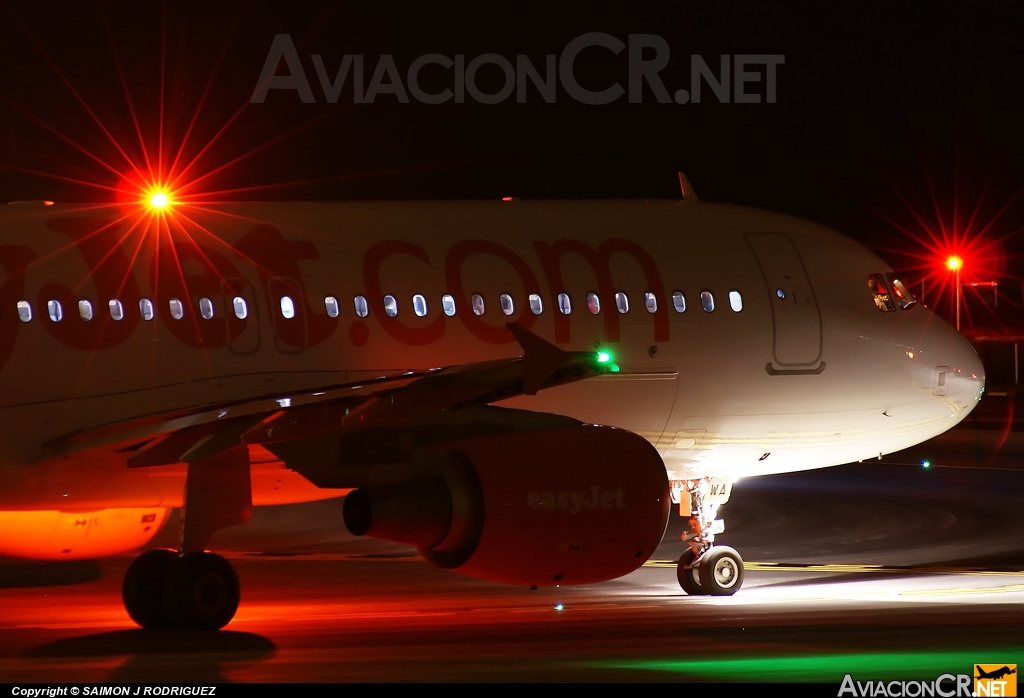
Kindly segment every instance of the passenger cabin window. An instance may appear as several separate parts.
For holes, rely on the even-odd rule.
[[[473,313],[478,316],[482,316],[485,312],[485,303],[482,295],[478,293],[474,293],[471,297],[471,304]]]
[[[534,293],[528,295],[529,304],[531,312],[536,315],[542,314],[543,310],[543,304],[541,295]]]
[[[455,315],[456,311],[456,305],[454,297],[452,295],[446,294],[442,296],[442,309],[445,315],[450,317]]]
[[[685,297],[682,291],[677,290],[672,293],[672,301],[674,310],[678,313],[684,313],[686,309],[686,302]]]
[[[564,292],[558,294],[557,298],[559,311],[566,315],[571,314],[572,310],[571,300],[568,294]]]
[[[232,306],[235,316],[239,319],[245,319],[248,313],[247,308],[247,304],[244,298],[237,296],[232,299]]]
[[[340,312],[340,307],[337,298],[332,296],[327,296],[324,300],[326,312],[329,317],[334,318],[338,317]]]
[[[60,322],[63,317],[63,311],[60,302],[56,300],[50,300],[47,304],[48,314],[51,321],[56,322]]]
[[[364,318],[368,316],[368,303],[366,298],[361,295],[356,295],[354,298],[354,307],[356,315],[361,318]]]
[[[893,278],[891,283],[896,303],[902,310],[908,310],[912,307],[917,304],[917,300],[906,286],[901,280]]]
[[[296,313],[294,301],[288,296],[282,296],[280,300],[280,308],[282,316],[287,319],[290,319],[294,318]]]
[[[385,312],[388,317],[395,317],[398,313],[397,301],[394,296],[389,294],[384,296],[383,303]]]
[[[145,321],[151,321],[155,315],[153,303],[150,299],[144,298],[139,300],[140,313]],[[91,315],[91,304],[90,306],[90,317]]]
[[[18,301],[17,305],[18,317],[22,322],[27,323],[32,320],[32,310],[29,301]]]
[[[586,297],[588,310],[593,314],[599,314],[601,310],[600,298],[595,292],[589,292]]]
[[[200,298],[199,305],[201,316],[208,321],[214,317],[214,308],[212,300],[208,298]]]
[[[111,318],[116,321],[121,321],[124,317],[124,310],[121,301],[116,299],[111,299],[108,303]]]
[[[737,290],[731,290],[728,295],[730,307],[734,312],[740,312],[743,308],[743,303],[741,293]]]
[[[175,320],[181,320],[184,315],[184,307],[180,299],[175,298],[170,299],[168,304],[171,315]]]
[[[93,307],[90,301],[83,299],[78,302],[78,306],[80,317],[87,322],[93,319]]]
[[[414,314],[419,317],[425,317],[428,313],[428,309],[427,302],[424,296],[420,294],[417,294],[412,297]]]
[[[658,303],[657,298],[653,292],[648,291],[644,293],[644,301],[645,307],[649,313],[656,313],[658,308]]]
[[[514,312],[514,301],[509,293],[499,295],[499,302],[503,314],[510,317]]]
[[[625,293],[620,291],[615,294],[615,302],[618,312],[622,314],[628,313],[629,309],[629,304],[628,297]]]
[[[880,312],[890,312],[895,311],[895,306],[889,295],[887,288],[881,275],[875,274],[868,277],[868,288],[872,295],[876,306]]]
[[[700,293],[701,304],[704,311],[709,313],[715,311],[715,301],[712,292],[708,290],[705,290]]]

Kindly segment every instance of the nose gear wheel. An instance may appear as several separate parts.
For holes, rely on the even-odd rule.
[[[714,546],[703,555],[698,566],[701,586],[705,593],[714,596],[732,595],[742,584],[744,570],[742,558],[735,550],[727,546]]]
[[[690,548],[683,553],[679,559],[677,567],[677,579],[682,589],[689,595],[694,596],[706,594],[701,585],[699,577],[699,568],[693,564],[696,558],[695,554]]]

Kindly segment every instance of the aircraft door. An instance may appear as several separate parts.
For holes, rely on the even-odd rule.
[[[227,326],[228,350],[237,355],[252,355],[258,351],[261,343],[261,337],[257,297],[253,284],[242,278],[228,278],[223,281],[223,293],[225,300],[225,315]]]
[[[820,373],[824,368],[822,357],[822,320],[815,294],[799,253],[789,236],[784,233],[749,233],[745,236],[754,253],[762,272],[772,312],[773,326],[773,358],[766,368],[773,375]]]

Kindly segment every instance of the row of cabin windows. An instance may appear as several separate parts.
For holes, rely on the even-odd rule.
[[[47,311],[50,321],[59,322],[64,319],[64,310],[60,301],[51,300],[47,302]],[[108,307],[112,320],[119,321],[125,318],[125,308],[119,299],[108,300]],[[173,298],[168,301],[169,312],[174,319],[179,320],[185,316],[185,304],[179,299]],[[144,320],[149,321],[155,317],[155,307],[150,299],[144,298],[139,301],[140,314]],[[205,319],[214,319],[214,305],[211,299],[203,297],[199,299],[199,314]],[[18,317],[23,322],[30,322],[34,316],[30,302],[22,300],[17,303]],[[233,297],[232,302],[233,313],[240,319],[245,319],[248,314],[247,302],[241,297]],[[83,299],[78,302],[79,316],[86,321],[91,321],[94,317],[94,309],[91,301]],[[286,296],[281,298],[282,314],[289,318],[295,316],[295,306],[291,298]],[[328,301],[334,301],[335,311],[331,317],[337,317],[337,301],[330,297]],[[330,315],[330,304],[327,309]]]
[[[47,302],[47,315],[52,322],[61,322],[64,318],[64,308],[60,301],[51,300]],[[118,321],[124,319],[126,315],[122,301],[113,298],[107,304],[111,319]],[[140,315],[146,322],[155,318],[155,307],[150,299],[144,298],[139,301]],[[91,301],[82,299],[77,304],[80,317],[86,321],[91,321],[96,315]],[[177,321],[185,316],[185,305],[180,299],[172,298],[168,303],[170,314]],[[27,301],[23,300],[17,303],[18,318],[23,322],[30,322],[33,317],[32,305]],[[214,305],[212,300],[204,297],[199,299],[199,313],[205,319],[212,319],[214,315]],[[246,301],[241,297],[235,297],[232,301],[233,310],[238,318],[244,319],[248,313]],[[294,305],[289,297],[283,297],[282,302],[282,313],[287,303],[292,312],[285,317],[294,317]]]
[[[64,319],[64,308],[59,300],[51,300],[46,303],[50,321],[59,322]],[[282,296],[279,301],[281,315],[288,320],[296,315],[295,302],[290,296]],[[421,318],[428,314],[428,302],[423,294],[415,294],[412,299],[413,313]],[[515,301],[509,293],[499,294],[499,308],[504,315],[509,316],[515,314]],[[236,318],[245,319],[248,314],[247,302],[242,296],[235,296],[230,303]],[[208,321],[215,316],[214,303],[210,298],[199,298],[199,315]],[[168,309],[173,319],[180,320],[185,316],[185,305],[179,298],[173,298],[168,301]],[[121,300],[113,299],[107,303],[111,318],[117,322],[125,318],[125,310]],[[482,294],[474,293],[470,299],[471,310],[477,317],[486,313],[486,303]],[[599,314],[603,307],[598,293],[590,292],[586,294],[586,308],[592,314]],[[628,295],[621,291],[614,294],[614,306],[620,314],[629,313],[630,305]],[[572,299],[567,292],[557,294],[558,311],[566,315],[573,313]],[[369,316],[369,303],[364,295],[355,295],[354,308],[357,316],[363,318]],[[140,315],[148,322],[155,317],[154,303],[149,299],[144,298],[139,301]],[[395,317],[398,313],[398,302],[394,295],[388,294],[383,297],[383,305],[386,316]],[[94,308],[91,300],[78,300],[79,316],[86,321],[94,319]],[[23,299],[17,303],[18,317],[23,322],[30,322],[33,317],[32,305]],[[673,309],[679,314],[687,310],[686,298],[682,291],[676,290],[671,295]],[[708,313],[715,311],[715,300],[712,291],[705,290],[700,293],[701,308]],[[543,314],[543,301],[540,294],[528,294],[527,303],[530,310],[535,315]],[[334,318],[340,315],[340,304],[335,296],[326,296],[324,302],[327,315]],[[658,311],[658,298],[650,291],[643,293],[643,306],[650,314]],[[453,296],[446,294],[441,299],[442,310],[447,317],[456,315],[456,303]],[[736,313],[743,309],[742,295],[736,290],[731,290],[728,295],[730,308]]]
[[[908,310],[918,302],[902,281],[891,278],[892,295],[882,274],[871,274],[868,280],[868,287],[872,294],[877,308],[884,313],[897,309]],[[46,305],[50,321],[59,322],[64,319],[64,308],[58,300],[49,300]],[[413,313],[422,318],[428,314],[428,302],[423,294],[415,294],[412,298]],[[295,301],[287,295],[279,299],[281,315],[288,320],[296,315]],[[515,301],[509,293],[499,294],[499,308],[504,315],[509,316],[515,314]],[[629,296],[620,290],[614,294],[614,307],[621,315],[630,312]],[[586,310],[595,315],[602,311],[602,300],[596,292],[587,292],[586,297]],[[574,307],[569,293],[561,292],[556,297],[558,311],[566,315],[571,314]],[[248,314],[247,302],[242,296],[232,298],[231,306],[236,318],[245,319]],[[172,319],[181,320],[185,314],[185,305],[180,299],[172,298],[167,302]],[[83,298],[77,302],[80,318],[91,322],[95,313],[92,302]],[[111,319],[119,321],[125,317],[125,310],[121,300],[113,299],[107,303]],[[362,318],[369,316],[369,303],[364,295],[355,295],[354,300],[355,315]],[[208,320],[214,317],[214,302],[209,298],[199,298],[199,312],[201,317]],[[482,294],[473,293],[469,301],[474,315],[485,315],[486,304]],[[388,294],[383,297],[384,314],[394,318],[398,313],[398,302],[394,295]],[[702,290],[699,296],[702,309],[709,313],[715,310],[715,299],[711,290]],[[150,299],[144,298],[139,301],[140,315],[148,322],[155,317],[154,305]],[[27,300],[17,302],[18,317],[23,322],[30,322],[33,317],[32,306]],[[687,307],[685,295],[678,289],[671,294],[672,307],[678,313],[684,313]],[[543,314],[543,300],[539,294],[533,293],[527,296],[528,307],[534,315]],[[658,298],[652,291],[643,292],[643,306],[650,314],[658,311]],[[335,296],[326,296],[324,302],[327,315],[335,319],[340,313],[340,304]],[[736,313],[743,309],[742,295],[737,289],[728,292],[729,307]],[[441,299],[442,310],[447,317],[456,315],[456,303],[453,296],[446,294]],[[781,287],[775,291],[779,299],[786,299],[786,292]]]
[[[509,293],[499,294],[499,309],[505,316],[512,316],[515,312],[515,301]],[[428,302],[423,294],[415,294],[412,298],[412,307],[415,315],[422,317],[428,315]],[[480,293],[473,293],[470,298],[470,308],[477,317],[486,313],[486,301]],[[621,291],[614,294],[614,307],[621,315],[630,312],[630,302],[627,294]],[[586,308],[593,315],[599,314],[602,310],[601,298],[596,292],[588,292],[586,296]],[[556,298],[558,311],[566,315],[571,314],[573,310],[572,298],[568,293],[562,292]],[[534,315],[543,314],[544,306],[541,295],[533,293],[527,296],[527,306]],[[398,302],[395,296],[388,294],[383,297],[384,313],[390,317],[398,316]],[[369,313],[369,304],[365,296],[358,295],[353,298],[357,317],[367,317]],[[677,290],[672,293],[672,307],[678,313],[685,313],[687,306],[685,296],[682,291]],[[713,293],[708,289],[700,293],[701,306],[705,312],[713,312],[716,306]],[[648,313],[657,313],[658,301],[656,294],[648,291],[643,294],[643,304]],[[456,303],[453,296],[446,294],[441,299],[442,312],[448,316],[456,315]],[[739,313],[743,308],[742,294],[737,290],[731,290],[728,295],[730,309]],[[337,300],[328,296],[327,303],[328,315],[337,316]]]

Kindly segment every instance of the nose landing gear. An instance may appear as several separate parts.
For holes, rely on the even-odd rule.
[[[737,551],[727,546],[713,546],[714,536],[724,531],[724,522],[716,517],[719,506],[728,501],[733,483],[717,478],[703,478],[696,480],[674,481],[672,489],[673,498],[679,505],[681,515],[688,517],[689,530],[683,533],[682,538],[690,547],[680,557],[677,564],[677,579],[682,589],[689,595],[703,595],[726,596],[734,594],[742,585],[744,570],[743,560]]]
[[[230,562],[221,556],[203,551],[212,534],[219,529],[247,521],[251,513],[251,493],[248,454],[243,446],[189,464],[185,490],[185,505],[182,522],[182,543],[179,551],[162,549],[147,551],[134,560],[126,573],[122,587],[123,600],[129,616],[140,626],[147,629],[178,628],[192,630],[216,630],[222,628],[233,618],[240,601],[240,586],[237,574]]]

